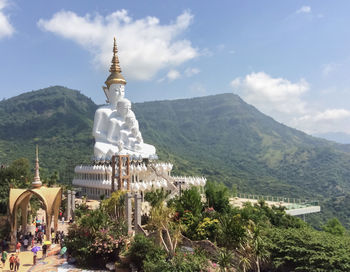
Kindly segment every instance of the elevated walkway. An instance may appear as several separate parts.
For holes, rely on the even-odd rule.
[[[236,207],[242,208],[245,202],[249,202],[255,205],[260,200],[264,200],[266,204],[270,207],[274,206],[279,207],[285,207],[286,213],[292,216],[297,216],[320,212],[321,208],[317,201],[304,200],[293,198],[266,196],[247,194],[242,194],[240,193],[233,197],[230,198],[230,204]]]

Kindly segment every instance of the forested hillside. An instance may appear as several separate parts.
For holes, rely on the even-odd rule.
[[[325,203],[323,216],[327,217],[335,213],[349,228],[350,214],[344,204],[350,202],[350,158],[349,147],[309,136],[304,133],[280,124],[257,110],[232,93],[212,96],[169,101],[159,101],[133,104],[133,109],[139,121],[142,134],[145,141],[156,146],[160,159],[172,161],[175,165],[174,174],[194,174],[205,175],[208,179],[225,183],[228,187],[235,187],[238,191],[271,195],[318,199]],[[89,99],[78,92],[62,87],[56,86],[28,93],[0,102],[0,163],[8,163],[17,158],[24,156],[34,161],[35,142],[39,144],[41,165],[48,172],[59,171],[61,181],[70,183],[74,166],[79,163],[88,162],[93,153],[93,140],[91,133],[94,112],[97,106]]]

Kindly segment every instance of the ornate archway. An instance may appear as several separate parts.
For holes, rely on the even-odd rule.
[[[62,198],[62,190],[60,187],[50,188],[43,186],[40,180],[39,171],[38,148],[36,150],[36,160],[35,175],[34,180],[32,183],[32,189],[17,189],[11,188],[9,194],[9,215],[11,230],[11,235],[10,250],[14,250],[15,245],[17,240],[17,211],[20,207],[21,211],[21,217],[22,233],[26,232],[27,226],[27,219],[28,205],[31,198],[34,195],[39,198],[43,205],[46,213],[46,239],[49,240],[51,239],[51,230],[52,216],[54,219],[54,232],[57,232],[59,209],[61,204]]]

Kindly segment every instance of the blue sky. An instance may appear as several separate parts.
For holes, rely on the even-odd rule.
[[[166,0],[150,1],[88,1],[0,0],[0,99],[14,96],[26,91],[34,90],[54,85],[60,85],[79,90],[101,105],[105,99],[101,87],[108,75],[113,36],[117,39],[122,70],[127,81],[126,96],[133,102],[194,97],[229,92],[237,93],[246,101],[278,121],[312,134],[335,132],[350,133],[350,1],[305,0],[301,1],[262,0],[250,1],[170,1]]]

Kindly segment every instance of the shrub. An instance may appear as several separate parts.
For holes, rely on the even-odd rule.
[[[165,200],[169,194],[170,193],[166,191],[162,188],[160,189],[156,189],[155,191],[147,192],[145,195],[145,200],[149,202],[153,208],[154,207],[159,206]]]
[[[136,234],[127,254],[128,255],[130,256],[132,262],[136,265],[139,270],[143,269],[143,264],[145,260],[148,260],[148,262],[161,262],[159,261],[165,259],[166,255],[165,251],[158,246],[150,239],[140,234]]]
[[[208,271],[209,264],[207,259],[204,255],[197,252],[184,252],[178,251],[176,255],[171,259],[170,258],[166,259],[159,259],[158,261],[150,260],[146,260],[144,263],[144,271],[147,272],[193,272]]]
[[[124,246],[127,233],[125,222],[121,221],[112,220],[99,209],[97,210],[90,210],[73,224],[69,228],[67,237],[65,241],[68,251],[72,256],[76,258],[78,264],[84,267],[103,267],[107,262],[115,260],[119,252]]]
[[[229,192],[227,187],[222,184],[219,183],[207,182],[205,189],[205,193],[208,205],[208,207],[213,207],[216,212],[223,213],[227,212],[230,210],[229,197]]]
[[[214,242],[215,242],[218,236],[219,232],[219,220],[217,219],[211,219],[207,217],[205,217],[202,222],[199,223],[196,230],[196,238],[200,240],[201,239],[208,239]]]

